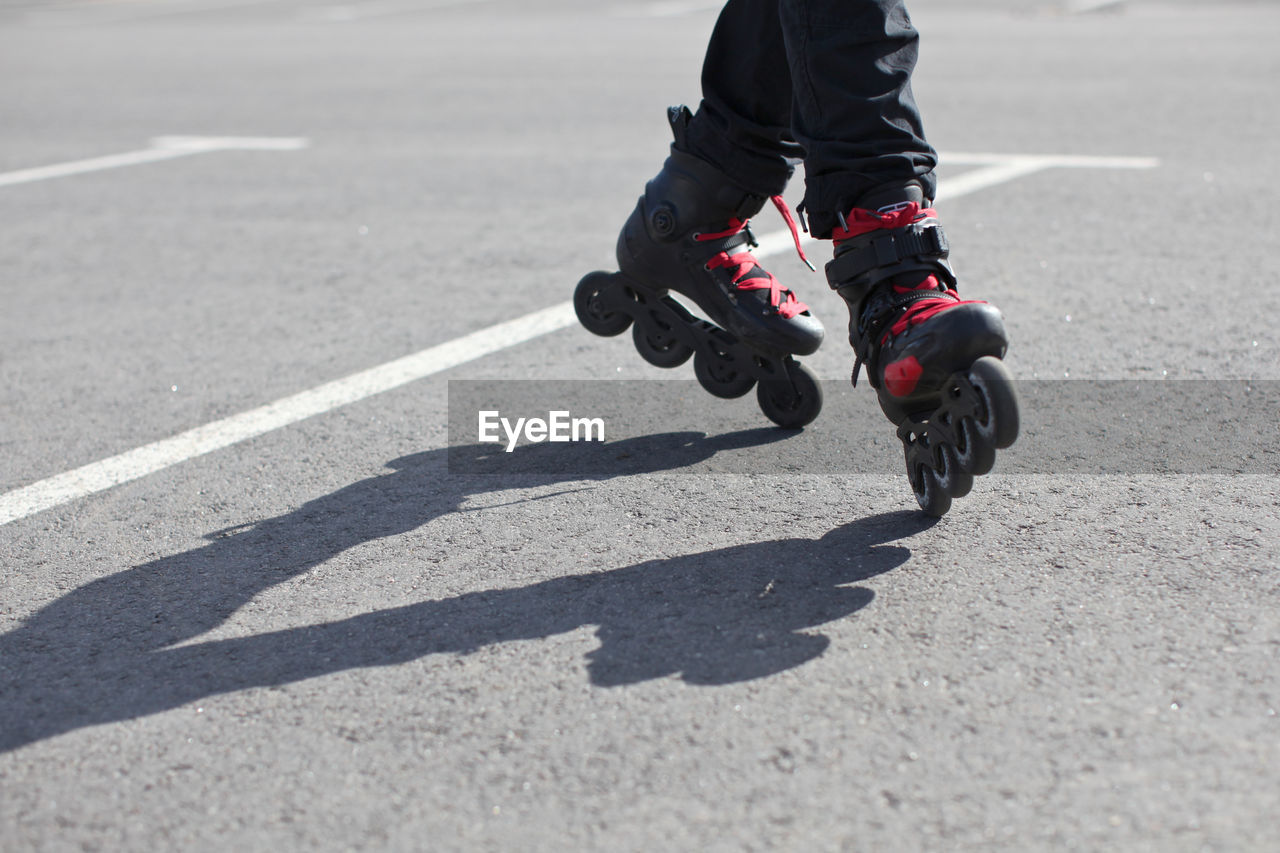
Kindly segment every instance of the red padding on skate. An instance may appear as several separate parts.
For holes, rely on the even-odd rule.
[[[940,312],[957,305],[974,303],[977,300],[961,300],[954,291],[939,290],[940,284],[935,276],[928,276],[915,287],[907,287],[895,284],[892,289],[899,294],[909,293],[915,290],[938,293],[937,298],[923,299],[912,304],[907,309],[890,328],[887,336],[898,336],[910,326],[921,323]]]
[[[733,285],[740,290],[770,290],[770,303],[784,319],[789,319],[808,311],[808,306],[797,299],[791,291],[783,288],[775,277],[759,266],[755,258],[748,251],[729,256],[728,252],[720,252],[707,263],[707,269],[730,267]],[[743,231],[748,225],[747,221],[734,218],[729,221],[728,230],[711,234],[694,235],[695,241],[704,242],[731,237]],[[800,244],[794,222],[787,211],[786,215],[798,248]],[[757,268],[764,276],[749,276]],[[808,261],[801,251],[801,257],[808,265]],[[780,212],[786,210],[783,203],[779,208]],[[775,205],[781,204],[780,198],[775,201]]]
[[[727,230],[715,233],[694,235],[694,239],[700,242],[704,242],[723,239],[736,235],[742,231],[747,225],[747,220],[742,220],[732,217],[729,221],[729,226]]]
[[[784,319],[790,319],[808,310],[808,306],[796,299],[791,291],[784,289],[776,278],[758,266],[754,257],[749,252],[732,255],[722,252],[712,258],[707,264],[708,269],[731,268],[731,276],[735,288],[742,291],[765,290],[770,291],[770,303]],[[747,277],[755,269],[760,269],[764,276]]]
[[[884,371],[884,385],[890,394],[896,397],[906,397],[914,391],[923,372],[923,368],[914,356],[909,356],[887,366]]]
[[[846,219],[847,228],[836,227],[833,232],[833,239],[836,245],[850,239],[880,230],[904,228],[917,221],[937,216],[935,209],[922,207],[918,202],[909,202],[896,209],[876,211],[859,208],[852,209]],[[943,311],[958,305],[979,303],[979,300],[961,300],[954,290],[943,289],[936,276],[928,275],[915,285],[893,284],[895,293],[905,294],[914,290],[938,292],[937,298],[922,299],[909,305],[879,341],[883,345],[890,337],[902,334],[910,326],[921,323]],[[910,378],[910,387],[900,394],[890,389],[895,396],[906,396],[914,387],[919,375],[919,365],[915,364],[916,373]]]
[[[922,208],[917,202],[911,202],[898,209],[886,212],[875,211],[859,208],[852,209],[846,219],[847,228],[836,227],[833,231],[832,238],[837,246],[843,241],[879,230],[903,228],[918,220],[938,216],[933,208]]]

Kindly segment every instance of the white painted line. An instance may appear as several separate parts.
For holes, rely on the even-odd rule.
[[[81,26],[141,22],[194,14],[213,13],[251,7],[277,4],[283,0],[224,0],[220,2],[170,3],[163,5],[143,0],[121,0],[106,3],[96,0],[92,3],[66,4],[44,8],[45,18],[57,13],[64,17],[64,21],[54,21],[65,26]],[[90,12],[90,16],[66,19],[71,13]]]
[[[1038,160],[1028,160],[1021,162],[1006,162],[964,173],[940,183],[937,195],[939,200],[957,198],[982,189],[1005,183],[1048,168],[1046,164]],[[756,237],[760,247],[754,253],[761,258],[794,250],[794,241],[789,230],[780,230]],[[820,242],[806,234],[802,234],[802,245],[806,250]]]
[[[286,137],[182,136],[170,135],[154,137],[150,142],[152,146],[194,153],[235,150],[254,151],[295,151],[307,148],[311,142],[305,137]]]
[[[983,189],[1012,181],[1049,168],[1047,162],[1036,160],[1024,160],[983,167],[956,176],[944,182],[939,183],[936,202],[959,197]]]
[[[1158,167],[1160,162],[1157,158],[1051,154],[1047,155],[1018,155],[1014,154],[949,152],[939,155],[941,165],[999,165],[1017,163],[1038,163],[1048,168],[1150,169]]]
[[[491,0],[433,0],[429,2],[419,0],[419,2],[371,2],[333,6],[317,10],[308,10],[302,15],[306,19],[331,23],[342,23],[456,7],[473,5]]]
[[[940,165],[974,165],[983,167],[948,178],[939,184],[936,201],[950,200],[1042,171],[1053,168],[1148,169],[1159,166],[1158,159],[1153,158],[1065,155],[1017,155],[978,153],[950,153],[940,155]],[[755,253],[759,258],[794,250],[794,242],[789,231],[781,230],[762,235],[757,238],[760,245]],[[802,244],[806,250],[820,241],[802,234]]]
[[[265,405],[23,487],[0,496],[0,525],[76,500],[277,429],[344,406],[576,324],[572,301],[568,301],[473,333]],[[955,198],[1053,166],[1052,157],[1005,157],[1003,162],[949,179],[945,186],[945,198]],[[765,235],[756,254],[761,258],[792,250],[793,243],[788,230]]]
[[[1125,4],[1124,0],[1076,0],[1068,4],[1066,10],[1067,14],[1074,15],[1079,15],[1105,11],[1115,11],[1123,8]]]
[[[576,323],[571,301],[566,302],[474,333],[253,409],[17,489],[0,497],[0,525],[145,476],[177,464],[389,390]]]
[[[636,8],[617,8],[613,10],[613,17],[636,18],[653,18],[678,17],[720,9],[724,7],[724,2],[710,2],[710,0],[686,0],[686,2],[655,2]]]
[[[145,164],[216,151],[242,150],[247,151],[295,151],[310,145],[306,138],[164,136],[151,140],[151,147],[136,151],[8,172],[0,174],[0,187],[15,185],[105,170]]]

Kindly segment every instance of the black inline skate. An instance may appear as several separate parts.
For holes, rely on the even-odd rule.
[[[835,257],[825,268],[829,283],[845,300],[850,308],[850,340],[857,354],[852,378],[855,385],[863,364],[885,414],[896,426],[904,448],[908,476],[919,505],[929,515],[940,516],[971,489],[974,476],[986,474],[993,468],[996,450],[1009,447],[1018,435],[1018,406],[1010,377],[1002,362],[1008,343],[1000,311],[987,303],[961,300],[956,291],[956,278],[948,262],[949,245],[918,184],[865,198],[834,231]]]
[[[686,152],[685,134],[690,115],[685,107],[672,107],[668,116],[676,139],[661,172],[652,180],[617,239],[618,273],[590,272],[577,286],[573,303],[581,324],[595,335],[614,336],[632,326],[634,345],[644,359],[659,367],[674,368],[693,356],[696,379],[711,394],[724,398],[740,397],[756,386],[758,403],[766,416],[781,427],[800,428],[811,422],[822,408],[821,390],[812,373],[791,357],[813,353],[823,340],[821,323],[749,253],[757,244],[747,221],[763,208],[766,198],[743,189],[715,166]],[[672,290],[692,300],[710,321],[695,316],[668,293]],[[773,199],[801,248],[793,220],[779,196]]]

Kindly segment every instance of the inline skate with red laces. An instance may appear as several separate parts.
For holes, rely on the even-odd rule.
[[[762,412],[776,424],[795,429],[812,422],[822,407],[821,389],[811,372],[792,357],[814,353],[823,340],[823,326],[796,297],[761,266],[749,251],[757,245],[748,220],[762,209],[767,198],[742,188],[714,165],[687,152],[685,142],[690,113],[685,107],[672,107],[668,116],[676,139],[661,172],[646,185],[646,191],[623,228],[617,243],[618,273],[590,272],[576,287],[574,305],[581,324],[595,335],[614,336],[632,328],[635,347],[644,359],[658,367],[676,367],[693,357],[695,377],[708,392],[722,398],[740,397],[755,387]],[[791,229],[802,258],[795,222],[779,196],[771,198]],[[692,301],[708,319],[698,318],[671,295],[672,290]]]
[[[852,378],[855,385],[864,364],[885,415],[895,424],[904,447],[908,477],[920,507],[929,515],[940,516],[949,510],[953,499],[967,495],[975,477],[991,471],[997,450],[1009,447],[1018,435],[1018,404],[1008,372],[1002,362],[1008,342],[1000,311],[986,302],[960,300],[950,263],[948,241],[918,184],[866,196],[834,229],[835,257],[825,268],[829,283],[847,303],[850,311],[850,341],[857,355]]]

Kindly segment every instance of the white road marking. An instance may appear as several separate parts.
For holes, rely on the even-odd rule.
[[[265,405],[19,488],[0,496],[0,525],[100,492],[234,444],[387,391],[576,324],[572,301],[566,301]],[[1094,163],[1103,168],[1149,168],[1157,164],[1151,159],[984,155],[944,155],[943,163],[987,165],[948,180],[939,195],[952,199],[1054,166],[1080,167]],[[787,230],[763,236],[757,255],[762,258],[791,250],[794,244]],[[194,154],[196,150],[227,150],[213,145],[211,138],[167,138],[171,147],[159,150],[183,151],[183,139]]]
[[[987,153],[971,153],[954,152],[939,154],[942,165],[999,165],[1011,163],[1039,163],[1045,168],[1056,168],[1148,169],[1158,167],[1160,162],[1158,158],[1079,155],[1026,155]]]
[[[957,175],[944,182],[940,181],[935,201],[940,201],[965,195],[979,190],[1015,180],[1049,168],[1045,162],[1036,160],[1015,160],[1009,162],[986,166]]]
[[[205,153],[236,150],[251,151],[293,151],[305,148],[309,145],[308,139],[291,137],[223,137],[165,136],[151,139],[151,148],[40,167],[0,173],[0,187],[15,185],[105,170],[145,164]]]
[[[618,8],[613,11],[613,17],[642,18],[678,17],[720,9],[724,6],[724,2],[710,2],[710,0],[686,0],[686,2],[655,2],[636,8]]]
[[[304,18],[330,23],[344,23],[403,14],[409,14],[454,7],[474,5],[478,3],[491,2],[489,0],[423,0],[416,2],[395,2],[377,2],[351,3],[329,7],[304,13]]]
[[[1125,4],[1124,0],[1075,0],[1068,4],[1066,10],[1067,14],[1078,15],[1106,11],[1115,11],[1123,8]]]
[[[0,495],[0,525],[145,476],[177,464],[389,390],[576,323],[571,301],[499,324],[239,414],[195,428],[179,434]]]
[[[1112,157],[1096,157],[1077,155],[1014,155],[987,153],[958,153],[940,154],[940,165],[972,165],[982,167],[946,179],[939,184],[937,201],[953,199],[1045,170],[1055,168],[1148,169],[1160,165],[1156,158]],[[757,237],[760,246],[755,255],[762,257],[794,250],[794,242],[789,231],[780,230]],[[802,235],[802,245],[807,249],[818,242],[807,235]]]
[[[91,3],[72,3],[47,7],[41,10],[40,19],[65,26],[82,26],[139,22],[195,14],[223,12],[248,7],[277,4],[283,0],[221,0],[217,2],[175,3],[160,4],[146,0],[97,0]],[[69,17],[80,12],[90,12],[89,17]],[[57,21],[54,15],[61,15],[65,20]]]

